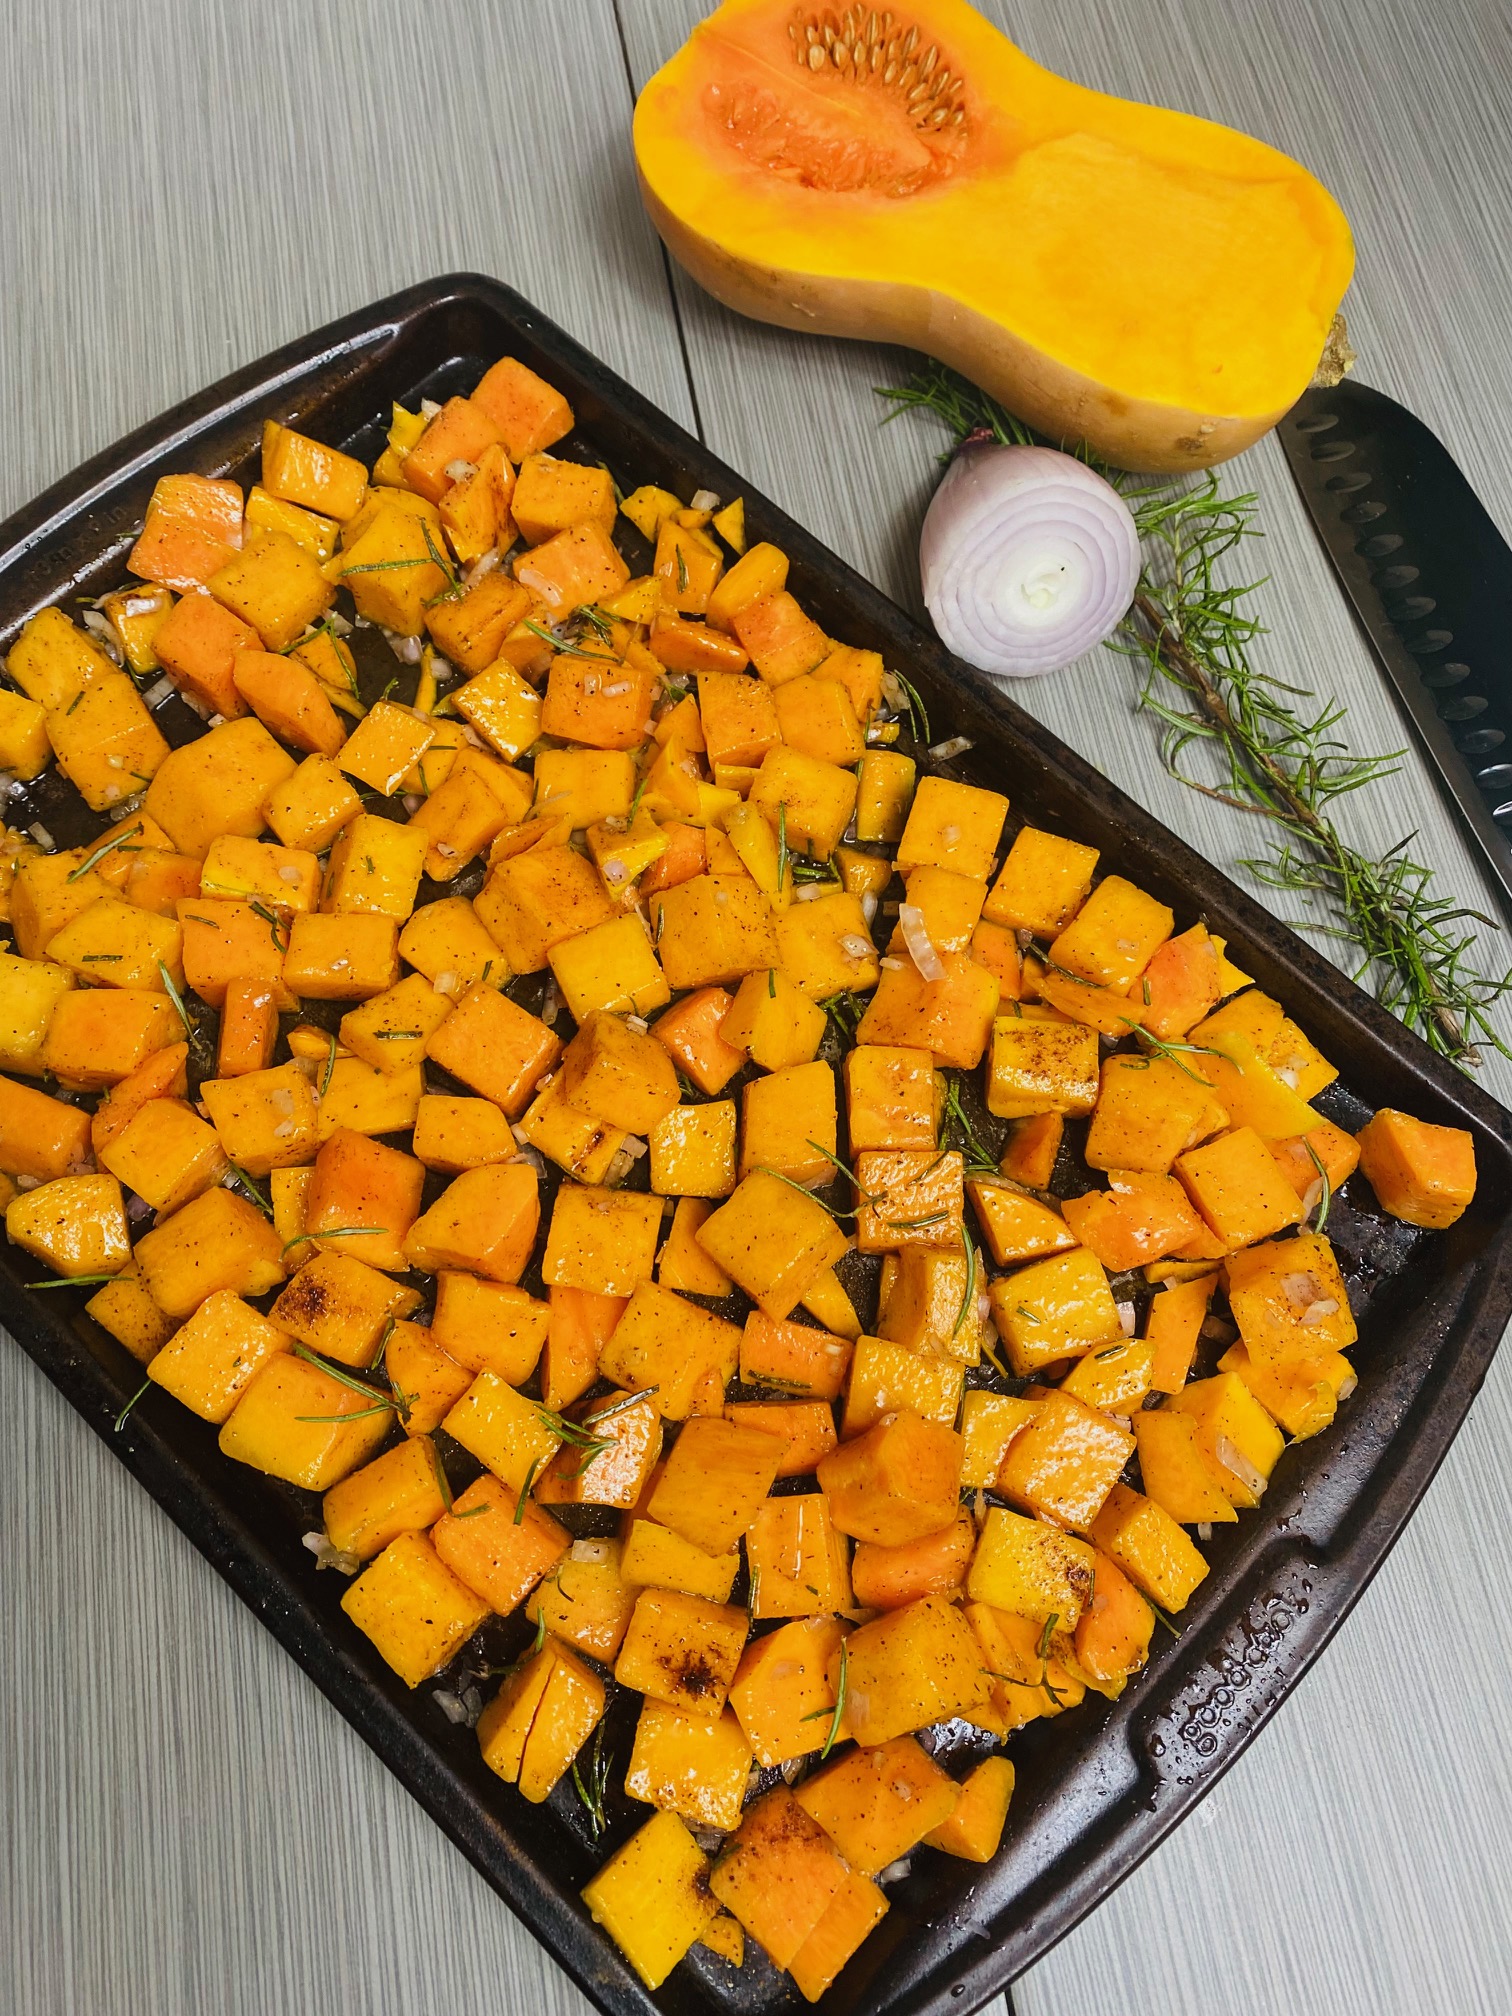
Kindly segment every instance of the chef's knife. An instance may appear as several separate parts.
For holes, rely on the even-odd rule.
[[[1428,427],[1390,397],[1348,378],[1335,387],[1307,391],[1278,429],[1295,481],[1363,628],[1455,806],[1495,876],[1506,912],[1512,917],[1512,552],[1447,450]]]

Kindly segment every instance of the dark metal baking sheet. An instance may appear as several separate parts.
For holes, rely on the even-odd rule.
[[[949,773],[1008,792],[1015,814],[1099,846],[1105,861],[1171,902],[1183,926],[1203,916],[1344,1071],[1330,1110],[1348,1125],[1385,1103],[1475,1132],[1481,1179],[1477,1202],[1450,1234],[1425,1240],[1379,1216],[1360,1178],[1347,1187],[1330,1222],[1363,1312],[1357,1387],[1330,1433],[1286,1451],[1261,1511],[1216,1534],[1210,1574],[1173,1637],[1158,1632],[1150,1663],[1120,1698],[1035,1724],[1013,1740],[1019,1781],[1002,1854],[986,1869],[923,1851],[891,1891],[892,1911],[819,2006],[833,2016],[965,2016],[1023,1970],[1117,1884],[1218,1778],[1326,1644],[1420,1499],[1481,1382],[1512,1307],[1512,1119],[1310,949],[784,515],[508,288],[465,274],[418,286],[328,327],[225,380],[97,457],[0,528],[0,649],[38,607],[116,586],[157,475],[185,468],[248,479],[268,415],[374,456],[393,401],[465,391],[497,356],[515,353],[567,391],[584,441],[622,478],[745,497],[749,530],[790,553],[794,589],[831,634],[881,650],[925,695],[936,738],[964,733],[975,745]],[[0,1250],[0,1316],[32,1357],[608,2016],[702,2016],[788,2007],[789,1992],[756,1954],[739,1974],[700,1949],[651,1997],[588,1919],[577,1892],[597,1861],[571,1798],[532,1808],[485,1770],[471,1731],[450,1726],[425,1686],[411,1695],[339,1611],[340,1577],[318,1574],[299,1536],[315,1523],[314,1502],[220,1458],[212,1429],[182,1409],[140,1407],[120,1435],[111,1428],[141,1369],[85,1316],[22,1287],[38,1270],[8,1247]],[[60,838],[82,837],[73,793],[46,782],[16,816],[54,820]],[[645,1812],[618,1805],[611,1845]]]

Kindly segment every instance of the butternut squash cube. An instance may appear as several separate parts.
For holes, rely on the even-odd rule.
[[[312,911],[316,906],[320,880],[319,862],[314,852],[271,845],[237,836],[217,836],[207,851],[201,869],[200,892],[202,896],[260,901],[264,907],[289,912]]]
[[[1360,1153],[1359,1165],[1387,1213],[1406,1222],[1435,1230],[1444,1230],[1460,1218],[1475,1195],[1476,1179],[1474,1141],[1468,1130],[1434,1125],[1387,1107],[1379,1110],[1356,1137]]]
[[[320,1368],[283,1350],[270,1355],[246,1388],[221,1427],[218,1446],[224,1455],[301,1488],[323,1492],[366,1462],[387,1437],[394,1417],[388,1410],[375,1410],[370,1402]]]
[[[432,1342],[428,1328],[399,1319],[390,1332],[384,1362],[393,1386],[407,1397],[410,1415],[402,1424],[407,1435],[428,1435],[436,1428],[470,1384],[473,1375]]]
[[[845,1863],[820,1826],[806,1815],[791,1792],[780,1786],[748,1807],[738,1830],[709,1878],[709,1888],[779,1967],[787,1967],[822,1921],[830,1900],[848,1879]]]
[[[656,1388],[657,1408],[666,1419],[687,1420],[707,1381],[718,1386],[718,1407],[723,1405],[723,1387],[734,1374],[742,1335],[735,1325],[642,1278],[600,1356],[600,1372],[635,1392]]]
[[[1002,794],[935,777],[920,780],[896,855],[895,866],[901,870],[921,866],[938,867],[983,882],[988,878],[1009,802]]]
[[[818,1483],[829,1502],[832,1521],[841,1532],[862,1540],[897,1546],[941,1530],[954,1522],[958,1504],[964,1443],[953,1427],[900,1407],[821,1459],[817,1467]]]
[[[1109,1188],[1065,1199],[1062,1207],[1067,1227],[1113,1273],[1127,1272],[1182,1250],[1205,1235],[1205,1227],[1192,1208],[1180,1183],[1173,1177],[1138,1171],[1116,1170],[1108,1172]]]
[[[438,1475],[439,1457],[427,1437],[405,1439],[332,1487],[323,1500],[322,1517],[327,1538],[336,1549],[370,1561],[402,1534],[420,1531],[439,1521],[446,1507]]]
[[[87,686],[121,676],[117,665],[89,634],[70,621],[60,608],[45,608],[27,620],[8,655],[8,671],[21,692],[48,712],[66,709]]]
[[[882,1339],[863,1336],[856,1343],[851,1359],[842,1434],[846,1441],[865,1433],[899,1407],[921,1414],[927,1420],[950,1428],[959,1413],[966,1369],[960,1360],[932,1353],[916,1352]]]
[[[947,1822],[961,1796],[956,1785],[911,1735],[869,1748],[855,1750],[806,1779],[796,1792],[797,1804],[821,1826],[854,1871],[872,1877],[909,1852],[931,1831]]]
[[[343,1128],[365,1135],[381,1135],[413,1128],[425,1084],[423,1069],[417,1065],[385,1074],[353,1057],[338,1057],[327,1078],[328,1054],[320,1068],[319,1081],[322,1087],[318,1112],[318,1137],[322,1144]]]
[[[639,916],[630,915],[602,923],[552,946],[548,958],[570,1012],[580,1024],[599,1010],[644,1016],[667,1003],[672,992]]]
[[[214,838],[227,833],[255,839],[264,828],[263,804],[292,777],[297,765],[259,721],[252,717],[226,722],[168,753],[157,768],[148,791],[145,811],[168,833],[179,852],[203,858]]]
[[[961,1483],[967,1489],[993,1488],[1012,1439],[1034,1418],[1040,1402],[1019,1397],[999,1394],[983,1389],[972,1389],[963,1396],[961,1430],[964,1446]]]
[[[201,1096],[223,1148],[231,1160],[254,1177],[266,1176],[274,1167],[289,1167],[311,1162],[317,1148],[317,1103],[309,1076],[296,1059],[285,1064],[225,1080],[207,1080],[201,1087]]]
[[[48,959],[73,971],[81,980],[107,987],[166,992],[162,970],[165,966],[176,985],[183,982],[181,931],[176,921],[157,917],[111,894],[100,897],[53,936],[45,949]]]
[[[443,996],[456,1002],[474,982],[485,981],[498,990],[510,978],[510,969],[467,898],[449,897],[421,906],[403,926],[397,946],[403,959],[420,971]]]
[[[992,1257],[999,1265],[1012,1265],[1065,1252],[1078,1242],[1062,1214],[1009,1183],[974,1176],[965,1185]]]
[[[217,1186],[208,1190],[141,1237],[135,1248],[136,1261],[152,1299],[170,1316],[185,1319],[211,1294],[222,1289],[250,1298],[264,1294],[284,1280],[282,1241],[262,1213],[245,1198]],[[286,1328],[276,1313],[270,1319]]]
[[[453,1002],[420,974],[411,974],[385,993],[372,997],[343,1016],[340,1026],[341,1045],[355,1056],[385,1074],[421,1064],[428,1039],[453,1010]]]
[[[105,811],[152,783],[171,751],[130,678],[116,671],[111,677],[90,682],[67,706],[46,712],[45,727],[60,771],[78,790],[92,810]]]
[[[476,1278],[473,1274],[447,1270],[437,1274],[431,1336],[437,1346],[472,1372],[489,1370],[513,1386],[524,1385],[535,1369],[545,1342],[550,1316],[549,1307],[516,1287]]]
[[[978,1764],[960,1785],[957,1803],[951,1814],[924,1837],[927,1845],[957,1857],[979,1863],[989,1863],[998,1851],[1015,1782],[1015,1766],[1005,1757],[988,1757]]]
[[[830,1064],[818,1061],[792,1066],[746,1084],[742,1102],[741,1174],[744,1179],[759,1171],[774,1172],[791,1183],[806,1184],[830,1181],[839,1138],[834,1075]]]
[[[423,634],[428,603],[448,586],[447,575],[439,563],[444,551],[438,515],[426,499],[419,510],[393,490],[376,491],[353,521],[343,528],[343,553],[327,565],[330,579],[350,590],[359,615],[376,625],[411,637]]]
[[[648,1518],[630,1519],[620,1567],[625,1581],[633,1586],[648,1586],[697,1596],[716,1603],[727,1603],[741,1562],[738,1551],[714,1554]]]
[[[854,772],[781,743],[766,752],[747,802],[765,812],[774,827],[779,826],[779,813],[789,848],[826,859],[833,854],[850,821],[856,805],[857,783]]]
[[[562,1437],[551,1427],[539,1404],[524,1397],[494,1374],[482,1371],[444,1419],[443,1428],[483,1463],[517,1498],[525,1494],[528,1485],[561,1444]]]
[[[1168,1401],[1165,1410],[1182,1416],[1195,1425],[1197,1446],[1206,1459],[1219,1486],[1234,1504],[1245,1510],[1258,1505],[1272,1470],[1284,1447],[1284,1437],[1249,1388],[1231,1372],[1190,1383]]]
[[[606,1664],[613,1663],[632,1616],[639,1591],[624,1583],[620,1575],[621,1546],[618,1540],[609,1539],[576,1543],[551,1577],[539,1583],[527,1602],[526,1617],[535,1625],[544,1617],[549,1632]]]
[[[25,1176],[41,1181],[90,1172],[93,1165],[90,1116],[79,1108],[6,1078],[0,1078],[0,1171],[11,1176]]]
[[[165,587],[150,587],[134,584],[105,598],[100,607],[120,638],[128,668],[140,676],[159,670],[160,662],[155,646],[156,637],[174,606],[174,597]]]
[[[820,1749],[834,1721],[838,1659],[846,1629],[832,1616],[813,1616],[796,1620],[749,1642],[730,1692],[730,1703],[760,1765],[767,1768]]]
[[[940,1532],[900,1546],[886,1546],[865,1542],[858,1544],[851,1564],[856,1603],[869,1610],[898,1609],[930,1593],[949,1595],[963,1588],[976,1543],[976,1529],[971,1514],[962,1506],[953,1524]]]
[[[282,531],[256,530],[246,542],[241,552],[229,558],[206,583],[217,600],[255,628],[270,651],[281,652],[294,643],[323,613],[335,596],[316,558]]]
[[[288,947],[288,926],[263,902],[255,906],[243,901],[208,901],[199,895],[186,895],[173,904],[183,939],[183,977],[198,996],[214,1008],[226,1009],[226,995],[235,981],[248,980],[266,988],[284,1007],[293,1003],[284,985],[284,953]]]
[[[748,1315],[742,1334],[739,1355],[739,1376],[745,1385],[772,1385],[784,1391],[802,1394],[818,1402],[831,1402],[840,1396],[853,1348],[851,1342],[824,1329],[771,1318],[758,1308]]]
[[[390,989],[398,980],[397,925],[394,917],[383,914],[347,914],[343,915],[297,915],[290,921],[288,946],[284,960],[284,982],[300,998],[320,1000],[363,1000]]]
[[[82,989],[60,996],[52,1013],[36,1064],[70,1085],[93,1091],[122,1081],[156,1053],[174,1046],[183,1028],[177,1010],[164,992],[123,989]]]
[[[37,958],[23,958],[9,952],[0,952],[0,1069],[37,1075],[45,1068],[39,1057],[54,1011],[62,997],[75,986],[74,976],[65,968]]]
[[[696,1827],[731,1832],[738,1826],[752,1757],[751,1747],[733,1713],[726,1709],[716,1721],[687,1713],[651,1698],[642,1703],[624,1786],[629,1796],[678,1815]]]
[[[751,1613],[757,1619],[826,1616],[853,1607],[846,1538],[836,1529],[826,1496],[821,1492],[807,1495],[765,1499],[757,1508],[745,1535],[751,1582]]]
[[[244,714],[249,707],[280,740],[308,753],[331,757],[340,750],[347,736],[328,695],[329,689],[309,667],[292,656],[239,647],[234,654],[231,672],[233,707],[220,709],[232,715]]]
[[[561,1095],[559,1080],[551,1078],[523,1115],[519,1129],[525,1141],[580,1182],[591,1185],[604,1183],[628,1138],[619,1131],[567,1104]]]
[[[394,1283],[349,1253],[321,1252],[298,1269],[269,1311],[270,1320],[304,1345],[337,1362],[360,1368],[372,1366],[389,1325],[409,1315],[420,1303],[416,1290]]]
[[[1011,1367],[1019,1377],[1029,1377],[1046,1365],[1120,1337],[1121,1325],[1102,1265],[1090,1251],[1080,1248],[1036,1262],[990,1284],[988,1292],[995,1324],[1008,1352]]]
[[[467,684],[452,691],[453,708],[495,750],[509,762],[522,754],[540,737],[542,699],[506,659],[502,657],[475,674]]]
[[[586,1017],[562,1059],[561,1095],[568,1104],[604,1120],[623,1132],[648,1134],[677,1106],[679,1095],[675,1069],[665,1048],[648,1034],[631,1029],[616,1015],[597,1010]]]
[[[1095,1030],[1074,1025],[1048,1023],[1004,1016],[994,1021],[986,1097],[989,1113],[1010,1119],[1043,1113],[1078,1115],[1091,1112],[1099,1097],[1098,1042]]]
[[[276,496],[262,485],[254,485],[248,494],[245,515],[245,524],[263,529],[283,531],[323,562],[330,558],[335,549],[338,527],[332,519]]]
[[[1195,1206],[1216,1236],[1231,1250],[1268,1238],[1285,1227],[1301,1222],[1302,1205],[1261,1138],[1252,1128],[1240,1128],[1176,1158],[1175,1169]]]
[[[608,1860],[581,1893],[595,1922],[604,1927],[646,1986],[655,1991],[718,1915],[718,1908],[707,1888],[708,1861],[677,1814],[665,1810],[658,1813]]]
[[[1197,1424],[1186,1416],[1163,1409],[1142,1411],[1133,1418],[1142,1478],[1147,1497],[1179,1524],[1230,1523],[1238,1519],[1233,1500],[1217,1479],[1199,1444]]]
[[[991,1039],[1000,995],[998,978],[965,954],[946,951],[940,955],[943,977],[926,981],[910,959],[882,970],[876,991],[856,1031],[859,1043],[928,1048],[937,1063],[971,1071],[980,1063]],[[997,1111],[989,1096],[989,1111]]]
[[[373,914],[403,922],[412,912],[425,863],[426,841],[422,831],[364,812],[350,822],[332,848],[328,862],[321,908],[326,915]]]
[[[669,1233],[657,1259],[657,1282],[664,1287],[686,1294],[721,1298],[730,1292],[734,1284],[697,1244],[696,1233],[712,1211],[714,1205],[689,1195],[678,1199]],[[652,1139],[652,1186],[659,1194],[656,1140]],[[733,1105],[730,1110],[732,1133],[729,1154],[733,1164]],[[733,1188],[734,1179],[731,1167],[729,1188]]]
[[[1084,1158],[1092,1168],[1167,1173],[1178,1156],[1224,1123],[1207,1087],[1173,1058],[1115,1055],[1104,1062]]]
[[[1155,1392],[1178,1393],[1186,1382],[1199,1336],[1218,1277],[1211,1272],[1186,1281],[1170,1281],[1151,1303],[1146,1324],[1146,1336],[1151,1348],[1150,1385]]]
[[[916,765],[913,759],[884,750],[868,748],[860,759],[856,813],[856,838],[863,843],[895,843],[902,839],[915,789]]]
[[[467,989],[453,1011],[427,1038],[426,1055],[456,1078],[500,1107],[508,1118],[517,1118],[531,1102],[542,1078],[552,1069],[561,1053],[561,1041],[548,1026],[480,979]]]
[[[738,981],[747,973],[764,972],[781,964],[770,905],[756,885],[728,877],[699,875],[653,895],[651,906],[653,938],[669,988],[679,991]]]
[[[1129,1339],[1097,1349],[1078,1359],[1061,1382],[1061,1389],[1094,1409],[1126,1416],[1141,1405],[1151,1389],[1156,1345],[1148,1339]]]
[[[1219,1371],[1235,1374],[1275,1422],[1293,1439],[1307,1439],[1332,1424],[1340,1400],[1354,1387],[1355,1375],[1348,1359],[1337,1351],[1320,1350],[1316,1357],[1286,1361],[1278,1365],[1257,1364],[1242,1341],[1230,1347],[1217,1362]]]
[[[86,1312],[145,1367],[160,1352],[174,1331],[174,1322],[159,1309],[147,1291],[134,1261],[103,1285],[85,1302]]]
[[[339,832],[361,812],[361,800],[328,755],[311,754],[266,796],[264,808],[267,823],[285,847],[318,853],[328,848]]]
[[[367,496],[367,472],[360,461],[270,419],[264,423],[262,443],[262,480],[264,488],[273,496],[340,522],[354,517]]]
[[[747,1638],[748,1618],[744,1609],[714,1603],[692,1595],[647,1588],[639,1595],[613,1671],[618,1682],[684,1711],[714,1719],[722,1713]]]
[[[783,1443],[783,1451],[777,1472],[778,1477],[812,1475],[820,1458],[838,1445],[832,1408],[820,1400],[726,1402],[724,1409],[724,1419],[741,1425],[760,1429]]]
[[[675,1444],[648,1503],[649,1515],[713,1555],[731,1550],[750,1525],[776,1478],[782,1454],[781,1442],[759,1429],[742,1426],[721,1418],[688,1420]]]
[[[433,1524],[431,1538],[439,1557],[463,1583],[500,1616],[511,1614],[567,1553],[572,1538],[550,1515],[529,1500],[517,1521],[518,1497],[496,1478],[486,1474],[475,1480]]]
[[[52,759],[52,745],[47,733],[44,710],[38,703],[20,694],[6,691],[0,694],[0,765],[26,780],[37,777]]]
[[[850,1155],[869,1150],[935,1150],[939,1127],[941,1091],[929,1051],[858,1043],[847,1051],[844,1062]]]
[[[660,1201],[653,1197],[587,1186],[564,1187],[557,1194],[542,1265],[543,1279],[548,1285],[578,1287],[599,1294],[631,1295],[638,1285],[650,1283],[661,1216]]]
[[[959,1251],[963,1246],[964,1197],[962,1156],[959,1151],[914,1150],[910,1151],[864,1151],[856,1158],[856,1174],[862,1201],[856,1219],[858,1251],[871,1253],[918,1247]]]
[[[1174,919],[1172,911],[1121,876],[1107,876],[1078,909],[1072,921],[1052,940],[1050,962],[1099,986],[1126,992],[1162,943],[1171,935]]]
[[[848,1868],[842,1884],[830,1898],[821,1919],[789,1963],[789,1971],[806,2001],[817,2003],[889,1909],[888,1900],[876,1883]]]
[[[720,1037],[770,1073],[805,1064],[815,1057],[828,1024],[824,1010],[804,995],[784,973],[773,971],[767,974],[749,974],[742,980],[731,1009],[720,1029]]]
[[[450,1661],[488,1616],[488,1607],[463,1586],[439,1558],[427,1537],[409,1531],[394,1539],[345,1592],[340,1606],[412,1690]]]
[[[1043,938],[1054,938],[1069,923],[1086,899],[1099,856],[1097,849],[1026,826],[1014,838],[982,913],[987,920]]]
[[[321,1143],[305,1195],[303,1231],[325,1252],[350,1253],[370,1267],[390,1272],[403,1272],[407,1264],[405,1241],[418,1214],[424,1178],[424,1167],[414,1158],[349,1128],[337,1128]]]
[[[6,1235],[10,1242],[48,1264],[56,1275],[67,1277],[117,1273],[131,1260],[131,1249],[120,1182],[111,1174],[85,1174],[59,1177],[13,1196],[5,1208]]]
[[[1063,1630],[1071,1631],[1094,1596],[1095,1549],[1086,1542],[1035,1519],[994,1507],[987,1512],[966,1583],[971,1600],[989,1604],[996,1610],[1032,1619],[1041,1624],[1053,1618]]]
[[[199,1118],[185,1102],[157,1098],[146,1103],[101,1153],[101,1164],[157,1210],[169,1215],[221,1180],[229,1164],[216,1131]]]
[[[1045,1396],[1035,1417],[1011,1443],[999,1473],[997,1490],[1014,1503],[1079,1531],[1090,1526],[1135,1448],[1134,1438],[1113,1420],[1060,1390]]]
[[[464,1171],[413,1225],[403,1243],[407,1264],[428,1273],[450,1268],[469,1270],[497,1282],[516,1283],[530,1260],[539,1221],[538,1178],[530,1166],[510,1164]]]
[[[990,1687],[975,1636],[959,1609],[942,1596],[930,1595],[858,1628],[846,1642],[847,1666],[846,1721],[849,1732],[863,1748],[873,1748],[936,1722],[969,1712],[987,1701]]]
[[[736,1185],[736,1124],[733,1100],[692,1107],[679,1107],[668,1113],[651,1132],[651,1190],[659,1196],[728,1197]],[[700,1292],[728,1292],[717,1288]]]
[[[848,1242],[830,1213],[777,1176],[758,1168],[743,1179],[727,1202],[706,1221],[696,1235],[701,1246],[770,1318],[786,1318],[817,1278],[843,1255]]]
[[[1090,1534],[1095,1542],[1153,1602],[1170,1613],[1179,1613],[1208,1572],[1208,1564],[1193,1542],[1164,1508],[1124,1485],[1115,1485]]]

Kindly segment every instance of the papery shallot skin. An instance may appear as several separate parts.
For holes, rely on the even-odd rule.
[[[1139,538],[1131,510],[1113,487],[1084,463],[1055,449],[985,443],[959,451],[930,503],[920,537],[923,598],[942,642],[966,662],[1000,677],[1032,676],[1063,668],[1109,635],[1130,606],[1140,573]]]

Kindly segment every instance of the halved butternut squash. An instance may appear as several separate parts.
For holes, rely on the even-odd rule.
[[[794,6],[791,0],[726,0],[641,92],[633,134],[644,196],[657,229],[694,278],[732,308],[791,328],[905,343],[954,365],[1051,438],[1087,444],[1114,463],[1147,472],[1198,469],[1236,454],[1277,423],[1317,371],[1353,266],[1350,228],[1334,199],[1304,167],[1257,140],[1209,121],[1091,91],[1040,68],[962,0],[918,0],[899,8]]]

